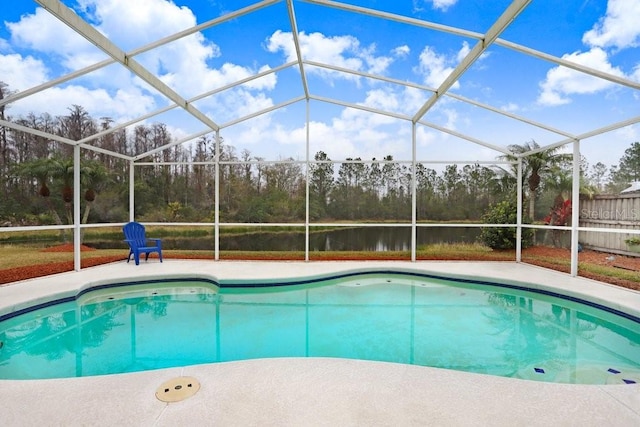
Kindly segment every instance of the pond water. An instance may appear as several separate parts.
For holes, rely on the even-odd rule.
[[[310,233],[310,251],[409,251],[411,247],[411,227],[368,227],[346,228],[323,232]],[[222,235],[220,241],[220,250],[269,251],[304,251],[305,240],[304,233],[284,232],[259,232],[228,236]],[[417,241],[417,246],[438,243],[475,243],[482,229],[474,227],[434,227],[432,228],[418,228]],[[190,237],[188,238],[163,238],[163,249],[169,249],[214,250],[214,243],[212,237]],[[99,249],[109,249],[122,248],[124,244],[120,241],[107,241],[91,242],[84,242]]]

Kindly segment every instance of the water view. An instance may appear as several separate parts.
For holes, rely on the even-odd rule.
[[[310,234],[310,251],[409,251],[411,247],[411,227],[364,227],[348,228],[319,232]],[[260,232],[226,236],[222,235],[220,241],[220,250],[271,251],[303,251],[305,243],[304,233],[288,232]],[[435,227],[431,228],[418,228],[417,246],[439,243],[475,243],[480,233],[480,228],[468,227]],[[212,235],[207,237],[163,238],[163,249],[214,250],[214,243]],[[123,248],[122,241],[117,241],[98,241],[85,243],[98,249]]]

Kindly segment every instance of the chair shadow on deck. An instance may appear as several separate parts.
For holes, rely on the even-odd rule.
[[[129,244],[130,250],[127,260],[128,263],[133,255],[136,266],[139,265],[140,256],[141,252],[145,254],[145,261],[148,261],[149,254],[154,252],[158,253],[160,262],[162,262],[162,254],[161,239],[146,238],[145,226],[137,222],[129,222],[123,226],[123,232],[125,236],[125,241]],[[156,243],[154,245],[150,245],[151,241]]]

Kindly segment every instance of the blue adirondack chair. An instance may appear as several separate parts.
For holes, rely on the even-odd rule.
[[[147,261],[150,253],[156,252],[158,254],[160,262],[162,262],[162,256],[161,239],[152,239],[146,237],[145,227],[141,224],[137,222],[129,222],[123,226],[123,232],[125,236],[125,241],[129,244],[130,250],[127,261],[128,263],[133,255],[136,265],[139,265],[140,254],[145,253],[145,261]],[[155,245],[149,245],[150,242],[155,242]]]

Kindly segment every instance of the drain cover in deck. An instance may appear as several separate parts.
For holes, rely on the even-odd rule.
[[[177,377],[163,383],[156,391],[156,396],[160,401],[167,402],[176,402],[184,400],[196,394],[200,388],[200,384],[198,380],[192,377]]]

